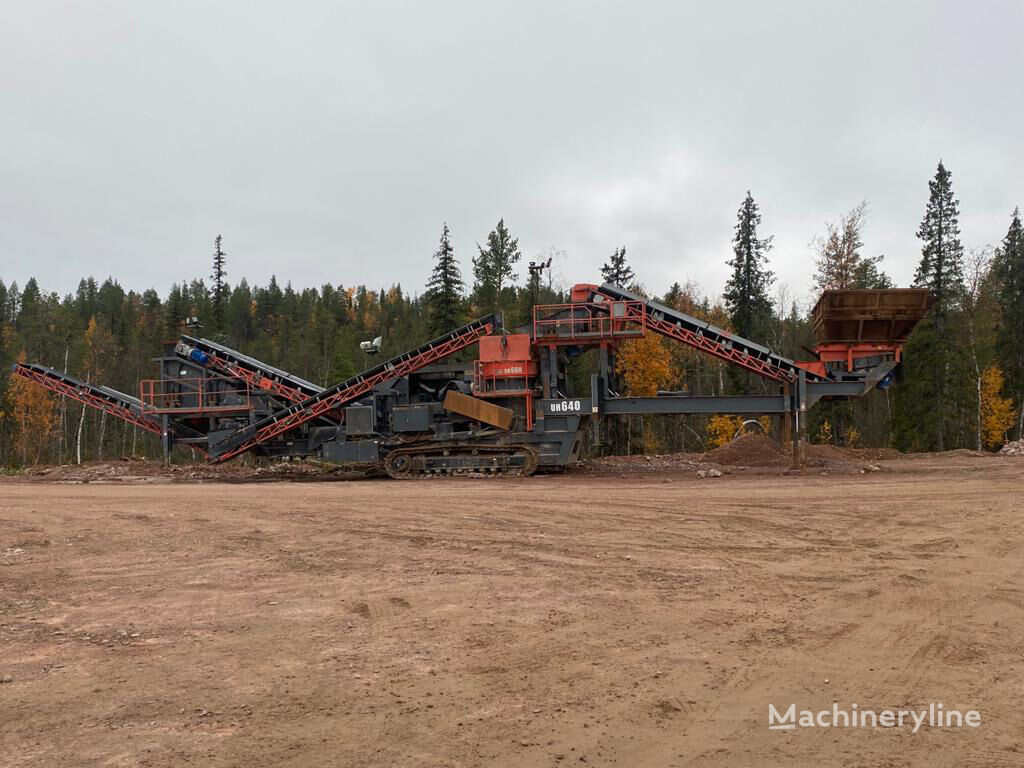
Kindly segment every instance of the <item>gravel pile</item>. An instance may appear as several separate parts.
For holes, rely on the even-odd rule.
[[[710,463],[729,466],[772,467],[789,467],[790,459],[781,449],[775,441],[763,434],[748,433],[740,436],[729,444],[715,449],[705,454],[705,460]]]

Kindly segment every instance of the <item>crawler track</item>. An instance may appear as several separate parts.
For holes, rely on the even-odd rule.
[[[444,446],[423,445],[397,449],[389,453],[383,464],[388,475],[395,479],[406,479],[431,475],[529,476],[536,471],[538,464],[537,452],[525,445],[497,446]]]

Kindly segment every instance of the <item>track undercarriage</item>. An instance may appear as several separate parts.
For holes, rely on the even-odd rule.
[[[477,445],[424,443],[396,449],[388,453],[384,461],[384,468],[388,475],[396,480],[433,475],[460,476],[528,476],[535,472],[539,464],[537,453],[527,445],[485,446]]]

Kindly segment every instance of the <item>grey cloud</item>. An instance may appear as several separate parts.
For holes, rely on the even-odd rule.
[[[455,3],[135,3],[21,3],[8,8],[0,35],[0,168],[3,174],[0,280],[39,278],[43,286],[69,292],[81,274],[115,275],[125,287],[166,289],[172,281],[207,272],[212,237],[224,233],[231,279],[265,280],[273,273],[300,286],[334,282],[422,287],[443,219],[451,225],[457,252],[467,270],[474,246],[503,215],[529,257],[553,246],[566,251],[559,269],[568,281],[596,279],[599,263],[619,244],[627,245],[641,279],[655,291],[691,276],[713,294],[723,285],[735,212],[748,187],[763,208],[765,232],[777,236],[772,267],[799,296],[806,292],[812,268],[808,243],[824,222],[866,198],[872,202],[867,251],[888,254],[887,266],[899,282],[909,281],[919,256],[916,231],[936,161],[944,157],[962,202],[964,241],[975,246],[999,240],[1022,190],[1024,106],[1020,98],[1024,5],[1018,2],[946,3]]]

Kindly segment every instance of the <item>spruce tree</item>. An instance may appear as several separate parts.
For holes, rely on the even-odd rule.
[[[926,337],[934,364],[925,374],[934,398],[936,450],[942,451],[946,448],[947,397],[954,336],[949,333],[949,317],[963,291],[963,247],[959,238],[959,202],[952,191],[951,174],[940,160],[935,176],[929,183],[930,195],[925,214],[917,234],[923,243],[922,258],[915,275],[915,286],[928,288],[937,300],[931,312],[933,323],[925,328],[926,333],[931,332],[931,338]]]
[[[952,326],[963,289],[963,247],[959,238],[959,201],[954,197],[950,173],[940,160],[935,176],[929,182],[930,197],[917,236],[923,243],[921,260],[914,279],[915,286],[926,288],[935,296],[935,304],[910,337],[904,355],[905,385],[897,391],[894,418],[895,439],[898,447],[946,450],[950,425],[955,421],[956,400],[962,385],[964,357],[958,353],[958,335]]]
[[[494,229],[488,236],[486,249],[478,244],[478,255],[473,259],[474,285],[474,299],[479,311],[486,313],[499,311],[508,304],[507,289],[513,285],[515,277],[515,265],[521,258],[517,239],[513,239],[501,218]]]
[[[854,274],[854,279],[851,287],[855,289],[867,289],[872,290],[893,288],[894,284],[892,280],[879,266],[884,259],[884,254],[872,257],[864,257],[856,268]]]
[[[12,281],[8,287],[6,304],[3,313],[5,322],[14,323],[18,314],[20,308],[19,304],[20,300],[20,290],[16,281]]]
[[[188,301],[179,284],[173,283],[164,304],[166,331],[168,336],[175,337],[180,333],[189,310]]]
[[[608,262],[602,265],[601,274],[604,282],[623,288],[629,288],[635,281],[635,274],[631,267],[626,260],[626,247],[622,246],[614,251]]]
[[[936,298],[934,313],[940,323],[939,330],[945,330],[941,324],[955,305],[963,285],[963,247],[959,238],[959,202],[954,195],[951,182],[951,174],[940,160],[935,177],[929,183],[930,196],[923,219],[916,236],[923,241],[922,258],[915,275],[915,286],[928,288]]]
[[[444,223],[438,249],[433,256],[435,264],[428,283],[425,298],[428,316],[428,329],[431,337],[435,338],[461,325],[463,320],[463,293],[464,285],[450,240],[449,227]]]
[[[226,254],[222,249],[222,237],[219,233],[215,239],[215,250],[213,256],[213,270],[211,275],[213,282],[212,299],[215,330],[223,333],[226,307],[228,295],[228,287],[225,280],[226,276]]]
[[[995,264],[995,275],[998,283],[997,296],[1001,311],[1001,322],[998,329],[998,351],[1005,380],[1005,393],[1012,397],[1018,411],[1016,434],[1017,439],[1024,437],[1024,359],[1024,235],[1019,208],[1015,208],[1010,226],[996,255]]]
[[[635,274],[626,260],[626,248],[623,246],[615,249],[609,260],[601,266],[601,274],[604,282],[622,288],[630,288],[635,281]],[[619,454],[628,450],[630,437],[630,423],[629,416],[621,415],[609,419],[606,434],[607,443],[615,454]],[[613,358],[612,370],[609,384],[611,389],[618,392],[625,388],[625,380],[616,354]]]
[[[767,268],[767,253],[771,250],[773,237],[758,238],[758,228],[762,222],[759,208],[749,190],[738,212],[733,241],[734,257],[728,261],[732,274],[726,284],[723,296],[735,331],[741,336],[748,338],[765,338],[772,310],[772,301],[767,293],[775,277]]]
[[[676,307],[683,295],[683,290],[681,285],[676,280],[670,287],[662,299],[662,303],[670,307]]]

